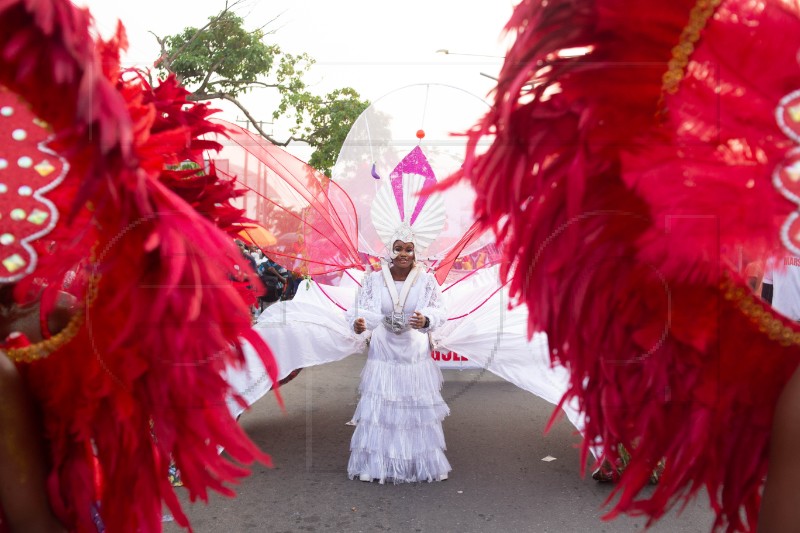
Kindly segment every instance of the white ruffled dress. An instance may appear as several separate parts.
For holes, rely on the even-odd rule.
[[[365,318],[367,329],[372,331],[367,361],[361,375],[360,392],[361,396],[353,418],[356,428],[351,441],[351,453],[348,465],[348,477],[398,483],[405,482],[436,481],[446,477],[451,467],[444,454],[445,442],[441,421],[450,413],[441,395],[442,373],[431,355],[428,332],[442,325],[446,319],[441,294],[434,276],[421,272],[409,291],[403,310],[404,328],[397,334],[388,325],[393,309],[392,297],[381,272],[375,272],[367,277],[359,293],[357,307],[348,313],[349,324],[359,317]],[[419,311],[430,320],[429,328],[416,330],[406,326],[413,311]],[[394,282],[397,294],[401,294],[404,282]]]
[[[351,477],[368,476],[373,479],[400,482],[438,479],[451,469],[445,458],[441,422],[449,410],[440,396],[441,376],[438,364],[431,357],[426,330],[405,331],[398,336],[382,325],[384,316],[391,311],[391,299],[380,271],[366,276],[357,295],[355,286],[335,286],[304,282],[292,300],[279,302],[263,312],[254,328],[268,343],[276,358],[279,380],[295,370],[341,360],[352,355],[370,353],[361,380],[362,397],[354,416],[360,424],[351,442],[352,453],[348,472]],[[509,309],[509,298],[506,289],[497,290],[497,266],[484,270],[440,292],[434,276],[421,274],[406,300],[404,319],[418,309],[431,320],[432,337],[438,350],[453,352],[468,358],[474,367],[483,368],[554,404],[558,404],[568,386],[569,374],[564,368],[551,366],[546,334],[537,332],[530,340],[527,335],[528,313],[524,305]],[[234,392],[229,399],[230,412],[235,417],[270,391],[272,382],[254,350],[244,341],[245,366],[228,368],[225,376]],[[356,335],[352,327],[355,317],[364,317],[372,334],[371,346],[366,346],[366,334]],[[574,405],[565,403],[562,407],[570,421],[580,430],[584,427],[582,418]]]

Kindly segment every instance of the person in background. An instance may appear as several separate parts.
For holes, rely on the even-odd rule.
[[[252,267],[253,271],[257,271],[257,266],[256,261],[252,254],[250,250],[244,242],[237,239],[234,241],[244,257]]]
[[[764,263],[760,260],[748,262],[745,268],[744,273],[745,278],[748,285],[755,294],[761,294],[762,288],[762,281],[764,273]]]
[[[767,260],[762,283],[761,296],[767,302],[778,312],[793,321],[800,321],[800,257],[789,255],[781,257],[772,257]]]

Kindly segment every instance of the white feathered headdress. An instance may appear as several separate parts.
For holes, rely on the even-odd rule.
[[[389,251],[395,241],[414,242],[417,257],[429,247],[444,228],[446,217],[444,202],[439,193],[419,195],[420,191],[437,183],[434,173],[421,149],[418,145],[399,163],[391,173],[389,182],[377,192],[371,210],[371,216],[374,228]]]

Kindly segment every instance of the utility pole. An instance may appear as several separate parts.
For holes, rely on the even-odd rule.
[[[251,123],[247,118],[242,119],[237,116],[235,122],[243,124],[245,129],[250,131],[250,127]],[[256,121],[256,123],[260,129],[266,133],[267,132],[264,126],[265,124],[271,127],[275,123],[266,121]],[[271,130],[267,133],[270,135],[273,135]]]
[[[256,158],[256,167],[254,183],[251,183],[250,175],[248,172],[249,162],[251,155],[245,151],[244,158],[244,184],[254,193],[254,199],[255,205],[253,209],[253,213],[248,213],[248,193],[243,196],[243,208],[247,216],[253,216],[258,221],[262,221],[266,216],[266,198],[268,173],[263,163]],[[249,132],[251,123],[249,119],[245,118],[236,117],[235,122],[243,124],[245,129]],[[272,122],[256,121],[257,126],[266,133],[264,126],[266,124],[270,126],[275,125]],[[271,130],[268,135],[273,135]]]

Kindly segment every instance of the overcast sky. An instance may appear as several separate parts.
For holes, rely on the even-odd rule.
[[[492,80],[480,73],[494,77],[499,70],[505,47],[500,34],[512,11],[511,0],[406,0],[400,3],[377,0],[303,0],[283,1],[247,0],[237,10],[250,29],[269,23],[267,30],[275,30],[267,39],[278,43],[286,52],[297,53],[306,52],[317,61],[307,79],[315,91],[322,94],[339,87],[352,86],[365,98],[375,101],[397,89],[415,83],[443,83],[485,98],[493,85]],[[89,6],[102,33],[107,35],[113,32],[118,18],[126,26],[130,43],[126,65],[151,65],[158,54],[158,45],[149,30],[161,36],[176,33],[188,26],[199,27],[224,6],[224,0],[135,0],[127,2],[110,2],[106,0],[75,0],[75,4]],[[259,119],[269,121],[271,94],[255,92],[242,99],[247,106],[255,109]],[[223,117],[233,121],[239,117],[235,110],[226,109]],[[445,48],[452,54],[436,53]],[[279,134],[281,129],[279,124],[274,131]]]

